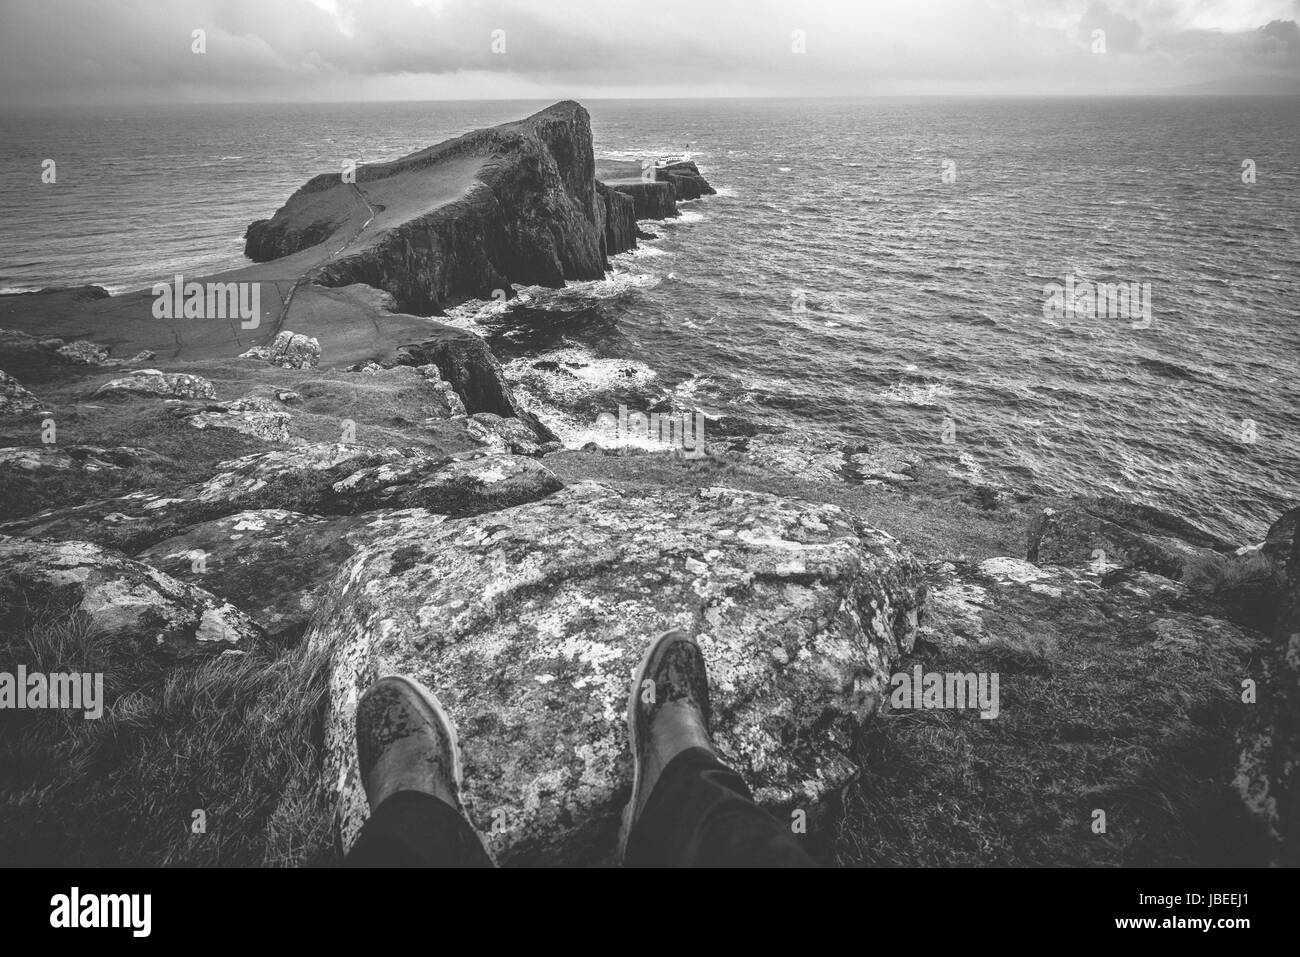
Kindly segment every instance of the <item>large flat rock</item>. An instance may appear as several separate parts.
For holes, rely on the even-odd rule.
[[[431,523],[414,517],[368,545],[341,569],[307,632],[307,641],[333,650],[326,781],[336,783],[341,838],[349,846],[367,813],[355,765],[353,716],[358,695],[381,674],[413,674],[438,694],[459,726],[466,767],[466,796],[472,820],[485,833],[504,820],[495,848],[502,863],[607,863],[614,853],[619,813],[630,792],[631,766],[624,717],[628,684],[650,639],[676,625],[697,636],[710,667],[716,745],[726,760],[744,775],[765,807],[819,812],[825,800],[857,772],[848,750],[854,729],[876,710],[895,658],[910,646],[923,596],[919,566],[888,535],[866,528],[840,508],[721,488],[651,493],[585,482],[533,503],[471,518]]]

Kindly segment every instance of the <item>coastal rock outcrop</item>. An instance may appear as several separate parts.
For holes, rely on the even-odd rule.
[[[682,160],[669,163],[656,169],[656,179],[672,183],[676,199],[682,201],[695,200],[707,195],[715,195],[716,191],[701,174],[696,163],[688,160]]]
[[[558,441],[558,437],[534,416],[522,407],[515,398],[502,367],[484,340],[470,332],[446,329],[437,336],[416,344],[407,344],[400,349],[399,362],[416,366],[434,365],[459,396],[467,414],[491,413],[504,418],[514,418],[524,422],[541,443]]]
[[[1085,564],[1143,569],[1173,579],[1181,578],[1188,562],[1235,550],[1234,545],[1195,526],[1185,520],[1148,506],[1110,498],[1083,499],[1061,508],[1046,508],[1031,524],[1028,534],[1027,558],[1039,564],[1076,565]]]
[[[359,552],[339,572],[305,639],[333,656],[325,781],[339,782],[338,813],[344,847],[351,843],[367,813],[355,766],[353,714],[358,696],[378,674],[410,673],[435,690],[460,728],[470,817],[484,833],[503,819],[494,848],[501,863],[579,864],[611,859],[620,811],[630,792],[631,770],[624,720],[629,681],[648,641],[668,627],[683,626],[699,639],[712,675],[715,740],[723,758],[747,777],[760,803],[775,810],[805,809],[810,816],[857,771],[848,747],[855,729],[876,709],[899,651],[910,648],[923,595],[919,566],[891,537],[864,527],[842,509],[724,488],[656,494],[584,482],[529,505],[434,525],[413,518]]]
[[[323,264],[313,281],[330,287],[362,282],[390,293],[401,310],[425,316],[464,298],[490,298],[494,289],[509,289],[512,283],[560,287],[566,279],[589,280],[603,277],[606,252],[597,206],[589,115],[579,104],[566,100],[523,120],[470,133],[388,163],[359,166],[352,184],[336,173],[317,176],[296,192],[274,218],[253,223],[246,232],[246,255],[261,263],[307,249],[341,232],[354,237],[349,247]]]
[[[1297,509],[1292,509],[1270,529],[1269,539],[1277,545],[1290,533],[1290,550],[1286,558],[1284,583],[1274,635],[1262,658],[1255,703],[1242,705],[1250,710],[1240,735],[1241,752],[1235,784],[1247,808],[1266,828],[1271,844],[1270,862],[1275,866],[1300,867],[1300,537],[1295,536]]]

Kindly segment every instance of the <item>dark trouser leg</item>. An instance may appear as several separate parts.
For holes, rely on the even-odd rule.
[[[492,863],[473,829],[459,812],[432,795],[416,791],[399,791],[386,799],[372,812],[345,861],[347,867],[491,867]]]
[[[628,839],[626,866],[655,867],[817,867],[791,831],[756,805],[742,779],[705,748],[692,748],[678,755],[665,767]]]

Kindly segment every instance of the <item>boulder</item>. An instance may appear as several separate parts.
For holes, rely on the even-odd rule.
[[[539,499],[561,488],[562,484],[552,472],[535,459],[516,455],[496,454],[455,460],[418,455],[399,463],[385,464],[357,471],[333,486],[335,506],[351,511],[364,511],[382,508],[404,508],[421,507],[443,514],[465,514],[515,505]]]
[[[812,817],[857,771],[850,745],[853,734],[877,707],[896,656],[911,645],[923,592],[919,566],[891,539],[838,508],[723,488],[652,492],[583,483],[531,504],[435,525],[414,517],[358,553],[339,572],[305,639],[333,655],[325,780],[336,788],[342,846],[350,845],[367,813],[355,765],[354,712],[358,696],[381,674],[411,674],[436,692],[458,726],[465,764],[465,796],[472,822],[486,834],[495,820],[506,823],[493,848],[502,864],[584,864],[609,862],[614,854],[619,814],[630,793],[631,765],[624,718],[629,683],[650,639],[676,625],[697,637],[710,667],[715,741],[723,758],[746,778],[760,804],[774,810],[805,809]]]
[[[291,369],[313,368],[318,365],[321,357],[321,346],[317,339],[285,331],[279,332],[269,346],[254,346],[238,357],[265,361],[282,368]]]
[[[542,442],[530,427],[518,418],[503,418],[492,413],[477,413],[467,419],[466,425],[470,435],[495,452],[506,452],[518,455],[535,456],[559,450],[562,446],[559,442]]]
[[[371,513],[355,516],[315,516],[283,509],[261,509],[242,512],[198,524],[139,553],[135,558],[179,580],[205,588],[230,602],[252,617],[271,639],[281,644],[296,640],[325,596],[336,571],[350,556],[370,541],[390,533],[396,523],[418,521],[434,527],[445,518],[421,509]]]
[[[325,443],[299,446],[258,453],[217,464],[217,472],[206,481],[167,492],[141,491],[98,502],[52,510],[0,525],[0,533],[63,539],[83,539],[134,552],[175,535],[190,525],[249,509],[280,508],[297,511],[324,513],[334,512],[332,485],[358,470],[415,456],[416,450]]]
[[[156,465],[168,462],[166,457],[143,448],[131,447],[104,448],[83,445],[63,446],[41,446],[0,448],[0,470],[15,470],[28,472],[59,471],[78,469],[90,472],[107,470],[112,471],[144,465]]]
[[[188,415],[186,422],[196,429],[225,429],[239,432],[267,442],[286,443],[290,441],[288,425],[293,416],[278,407],[274,401],[261,396],[251,394]]]
[[[16,416],[30,414],[40,410],[41,406],[40,400],[20,384],[17,380],[0,369],[0,416]]]
[[[215,386],[208,380],[200,376],[182,373],[166,373],[152,369],[133,371],[129,376],[112,380],[99,387],[92,396],[96,398],[136,395],[191,399],[216,399]]]
[[[1027,557],[1037,564],[1092,565],[1099,569],[1111,567],[1139,568],[1173,579],[1180,579],[1188,563],[1213,558],[1216,554],[1234,551],[1234,545],[1183,520],[1152,507],[1108,498],[1079,500],[1062,508],[1046,508],[1029,526]]]
[[[85,541],[46,542],[0,536],[0,617],[5,631],[18,630],[30,615],[78,612],[87,616],[96,629],[107,637],[135,641],[140,649],[187,653],[209,643],[223,647],[246,645],[260,638],[260,628],[234,607],[198,587],[180,582],[151,567]]]

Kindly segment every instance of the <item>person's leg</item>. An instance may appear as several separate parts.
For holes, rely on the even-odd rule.
[[[773,867],[817,867],[789,829],[756,805],[744,781],[717,758],[709,736],[710,715],[707,674],[702,654],[694,641],[679,632],[670,632],[654,641],[635,677],[629,703],[629,727],[635,771],[632,797],[624,817],[623,856],[626,866]]]
[[[455,729],[435,697],[414,680],[401,677],[385,677],[376,682],[357,703],[356,730],[359,767],[371,814],[344,862],[349,867],[398,866],[451,867],[492,867],[492,862],[460,805],[460,764]]]

